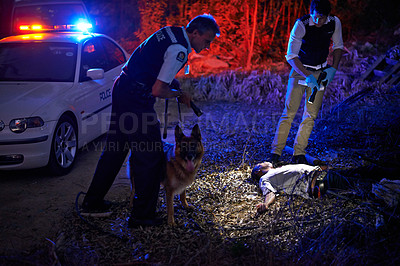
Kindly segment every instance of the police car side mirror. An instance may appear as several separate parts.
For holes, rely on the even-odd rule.
[[[92,80],[103,79],[104,77],[104,70],[100,68],[96,68],[92,69],[89,69],[87,72],[86,76],[92,79]]]

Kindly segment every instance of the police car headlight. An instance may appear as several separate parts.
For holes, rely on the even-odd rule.
[[[10,125],[9,126],[11,131],[15,133],[21,133],[25,131],[28,128],[40,127],[44,125],[44,121],[39,117],[29,117],[31,118],[26,118],[14,119],[10,121]]]
[[[5,124],[1,119],[0,122],[0,131],[2,131],[4,129],[5,125]]]

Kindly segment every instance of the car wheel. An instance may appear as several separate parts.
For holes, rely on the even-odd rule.
[[[65,175],[71,170],[76,159],[78,149],[77,148],[78,143],[77,134],[77,127],[75,122],[68,116],[62,116],[57,124],[52,141],[49,163],[48,166],[52,172],[57,175]]]

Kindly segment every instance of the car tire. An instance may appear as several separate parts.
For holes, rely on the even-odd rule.
[[[77,127],[75,121],[70,117],[64,114],[60,119],[56,126],[53,136],[48,166],[51,172],[56,175],[64,175],[70,172],[76,160],[78,149],[78,134]]]

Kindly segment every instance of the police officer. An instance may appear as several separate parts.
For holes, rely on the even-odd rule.
[[[289,78],[286,96],[285,107],[278,123],[274,139],[272,145],[269,161],[275,163],[278,161],[285,146],[292,122],[297,112],[303,96],[306,91],[306,97],[303,115],[294,143],[294,153],[292,159],[292,163],[307,163],[305,156],[305,150],[308,144],[308,140],[314,125],[314,121],[317,116],[322,103],[324,91],[317,82],[318,77],[323,69],[327,74],[326,78],[322,80],[322,83],[328,85],[334,77],[342,55],[343,46],[341,22],[336,16],[330,15],[331,7],[329,0],[312,0],[310,7],[310,14],[304,16],[296,21],[291,33],[288,45],[286,58],[288,62],[292,67]],[[333,63],[331,67],[327,65],[327,60],[331,39],[333,42]],[[318,90],[313,105],[306,100],[311,96],[311,91],[315,86]]]
[[[115,81],[112,96],[112,112],[110,128],[104,149],[100,158],[90,186],[82,204],[82,213],[101,212],[108,211],[109,205],[104,199],[123,163],[129,151],[131,152],[129,159],[129,167],[131,178],[134,178],[135,188],[135,196],[131,215],[128,226],[132,227],[161,224],[161,222],[155,215],[160,183],[165,173],[165,163],[159,123],[154,107],[155,98],[172,98],[179,97],[179,101],[189,106],[191,98],[187,93],[180,91],[179,84],[174,77],[186,63],[190,52],[194,49],[196,53],[209,48],[211,43],[220,33],[219,26],[211,15],[204,14],[196,17],[188,23],[187,27],[164,27],[153,34],[140,45],[133,53],[125,65],[121,74]]]

